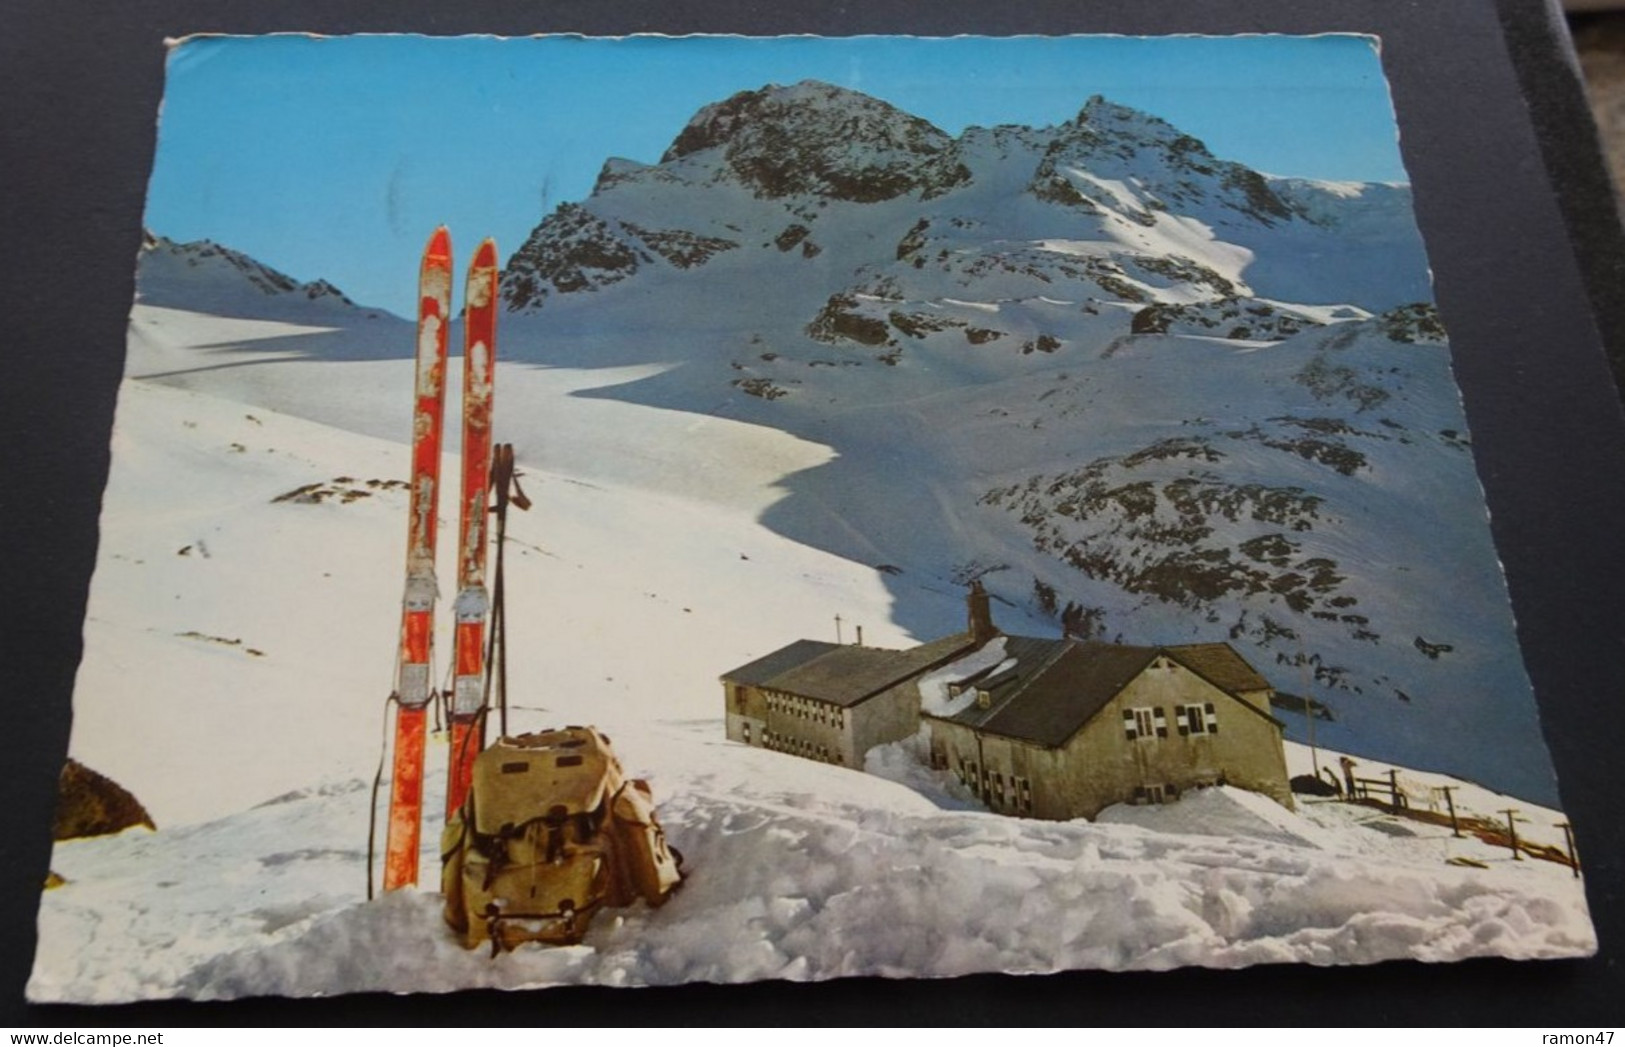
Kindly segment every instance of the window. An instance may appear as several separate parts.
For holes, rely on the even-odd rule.
[[[1168,737],[1168,729],[1165,714],[1160,707],[1137,707],[1124,710],[1124,724],[1125,736],[1130,740]]]

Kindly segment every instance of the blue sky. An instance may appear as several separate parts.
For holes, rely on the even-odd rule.
[[[460,253],[494,235],[505,258],[556,204],[585,197],[605,157],[655,162],[697,108],[742,90],[815,78],[874,95],[956,133],[972,124],[1053,124],[1068,119],[1094,94],[1158,115],[1205,142],[1215,154],[1275,174],[1350,180],[1404,181],[1393,112],[1374,40],[1352,36],[907,38],[724,37],[532,38],[382,36],[323,38],[287,36],[191,39],[171,52],[146,218],[149,229],[177,240],[214,239],[303,280],[326,277],[358,301],[406,314],[412,308],[418,253],[435,225],[448,224]]]

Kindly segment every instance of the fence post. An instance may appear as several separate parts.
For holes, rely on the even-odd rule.
[[[1556,826],[1564,830],[1567,851],[1572,872],[1575,878],[1579,878],[1581,874],[1571,824],[1565,821]]]
[[[1444,793],[1451,822],[1453,837],[1458,838],[1462,837],[1455,808],[1453,802],[1453,791],[1456,786],[1440,786],[1440,790]]]
[[[1509,830],[1510,844],[1514,860],[1522,860],[1515,825],[1515,816],[1518,809],[1501,809],[1498,813],[1504,813],[1507,817],[1507,822]]]

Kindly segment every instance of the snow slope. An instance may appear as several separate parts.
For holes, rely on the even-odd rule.
[[[74,752],[137,793],[161,825],[218,816],[309,783],[312,775],[370,774],[384,699],[391,687],[407,513],[400,446],[213,397],[128,381],[122,388],[99,564],[87,613],[85,654],[75,692]],[[907,642],[886,620],[886,596],[874,572],[771,535],[751,519],[772,490],[747,490],[741,476],[732,505],[628,488],[604,476],[585,478],[536,469],[519,459],[535,509],[511,519],[511,671],[516,680],[547,681],[546,692],[515,701],[612,727],[639,719],[650,700],[679,722],[713,718],[717,673],[781,645],[783,632],[824,634],[834,629],[825,609],[863,607],[873,643]],[[788,454],[812,454],[770,429],[714,423],[700,428],[733,453],[771,463]],[[672,448],[666,413],[605,404],[626,439]],[[747,623],[733,621],[737,593],[756,585],[776,593]],[[203,789],[194,775],[174,772],[218,751]],[[266,754],[266,741],[286,731],[296,756]],[[639,433],[621,415],[645,414],[651,424]],[[449,562],[455,527],[446,526],[442,563]],[[682,447],[706,449],[697,437]]]
[[[917,636],[943,635],[958,626],[957,586],[980,576],[1006,630],[1051,635],[1070,604],[1100,638],[1150,644],[1229,640],[1282,691],[1307,692],[1328,712],[1327,741],[1411,763],[1441,766],[1549,804],[1557,797],[1494,548],[1444,330],[1430,300],[1426,261],[1405,186],[1274,179],[1220,158],[1161,119],[1095,98],[1059,126],[972,128],[956,138],[875,99],[820,83],[747,91],[699,111],[657,165],[609,160],[591,196],[549,213],[508,261],[503,286],[512,359],[558,369],[650,368],[644,376],[581,394],[765,425],[830,448],[832,458],[786,476],[764,522],[789,539],[889,570],[893,620]]]
[[[830,607],[866,624],[871,642],[901,644],[880,572],[785,539],[757,518],[776,496],[769,466],[721,500],[638,486],[632,480],[523,462],[535,510],[511,518],[513,729],[586,720],[608,730],[630,772],[650,778],[668,834],[687,857],[692,878],[666,907],[603,914],[579,948],[525,948],[497,959],[461,950],[439,924],[437,898],[426,889],[365,901],[369,785],[383,730],[404,542],[403,445],[161,382],[128,380],[121,392],[110,483],[76,702],[72,754],[132,788],[161,828],[57,845],[52,865],[69,883],[44,894],[30,999],[92,1001],[583,983],[613,985],[1099,968],[1231,967],[1260,962],[1363,963],[1392,958],[1583,955],[1595,948],[1578,880],[1553,862],[1512,862],[1492,848],[1427,827],[1410,837],[1371,827],[1372,811],[1328,805],[1262,814],[1256,797],[1220,789],[1164,809],[1116,810],[1098,824],[1025,822],[980,812],[915,765],[909,786],[723,741],[716,673],[801,635],[828,635]],[[671,413],[585,399],[650,427],[621,437],[644,437],[653,462],[676,461],[701,450],[766,463],[828,455],[767,428],[701,419],[698,441],[670,440]],[[432,746],[428,810],[438,810],[445,747]],[[383,385],[407,380],[385,361],[363,366]],[[422,855],[427,889],[437,868],[432,828]],[[231,321],[170,317],[198,334]],[[1482,859],[1487,869],[1444,865],[1454,854]],[[739,592],[757,592],[748,615],[738,614]],[[277,368],[341,367],[292,359]],[[558,389],[538,409],[573,399]]]

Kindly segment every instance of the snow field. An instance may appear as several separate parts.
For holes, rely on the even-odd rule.
[[[400,447],[238,404],[141,382],[123,387],[99,563],[87,614],[87,648],[76,689],[73,754],[136,792],[161,826],[219,816],[326,776],[371,773],[393,671],[406,505]],[[887,595],[872,571],[778,538],[750,521],[750,506],[772,498],[737,481],[733,506],[532,472],[521,480],[537,507],[509,517],[509,659],[513,706],[615,729],[643,726],[649,712],[674,721],[717,716],[718,674],[781,645],[785,635],[833,635],[832,609],[845,609],[873,643],[908,643],[887,621]],[[718,421],[703,427],[762,438],[764,461],[773,461],[777,433]],[[274,500],[313,483],[332,491],[317,503]],[[739,591],[763,590],[761,605],[741,621],[735,610]],[[441,564],[451,564],[456,522],[441,519]],[[449,664],[449,615],[442,615],[438,666]],[[441,482],[452,483],[458,465],[448,455]],[[639,411],[608,403],[610,414]]]
[[[889,593],[871,569],[786,540],[756,520],[772,489],[712,500],[532,467],[524,482],[538,507],[510,518],[510,660],[514,729],[588,721],[606,728],[630,772],[650,778],[669,837],[686,856],[691,879],[666,907],[600,914],[583,947],[525,948],[496,960],[460,949],[441,925],[435,895],[443,744],[431,747],[421,890],[364,902],[368,805],[393,647],[405,493],[365,484],[402,471],[403,447],[195,392],[126,383],[76,709],[73,755],[129,786],[152,810],[162,830],[58,844],[52,864],[70,883],[45,894],[31,999],[91,1001],[590,983],[622,985],[878,974],[915,976],[1287,962],[1358,963],[1394,958],[1580,955],[1595,949],[1579,885],[1561,865],[1497,860],[1491,849],[1371,828],[1367,809],[1304,805],[1296,816],[1248,794],[1216,789],[1165,808],[1114,809],[1100,824],[1028,822],[988,814],[901,752],[873,753],[870,766],[911,786],[723,741],[716,675],[796,637],[829,635],[831,607],[866,625],[870,642],[901,645],[910,639],[888,623]],[[779,447],[769,429],[706,423],[715,432]],[[316,503],[271,499],[315,482],[333,490]],[[1454,846],[1491,866],[1481,871],[1442,864]],[[657,426],[682,421],[680,413],[649,411]]]

